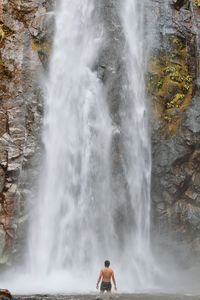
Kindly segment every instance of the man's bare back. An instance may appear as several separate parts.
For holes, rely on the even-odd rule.
[[[113,280],[114,274],[114,273],[112,269],[110,268],[105,268],[107,267],[103,268],[100,272],[101,278],[102,276],[102,281],[105,282],[111,282],[111,277]]]
[[[115,278],[113,270],[109,267],[110,263],[109,261],[105,261],[105,267],[101,269],[100,274],[98,279],[96,288],[98,289],[100,281],[101,281],[101,285],[100,290],[101,292],[108,291],[106,292],[111,292],[112,285],[111,284],[111,279],[114,284],[115,288],[117,291]]]

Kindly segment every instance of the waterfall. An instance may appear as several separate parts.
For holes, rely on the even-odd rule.
[[[125,44],[123,52],[124,68],[121,103],[118,113],[122,122],[117,130],[122,145],[120,155],[121,167],[113,181],[113,171],[111,146],[116,130],[111,117],[106,99],[106,90],[95,69],[95,65],[105,36],[105,30],[97,12],[95,1],[89,0],[62,0],[56,14],[56,28],[54,45],[47,82],[46,103],[43,134],[45,149],[45,161],[42,172],[38,201],[31,229],[30,246],[30,256],[31,270],[36,277],[41,276],[43,285],[47,287],[49,278],[53,284],[63,283],[62,288],[69,291],[79,289],[93,289],[98,271],[105,259],[110,259],[122,289],[127,290],[143,289],[149,287],[149,268],[150,200],[150,176],[151,170],[150,147],[145,91],[144,74],[144,51],[143,22],[144,4],[137,0],[126,0],[119,7],[119,13],[124,34]],[[81,278],[86,278],[83,283]]]
[[[108,243],[104,225],[105,219],[110,223],[109,210],[109,170],[109,162],[111,127],[103,86],[94,68],[102,38],[102,26],[98,23],[95,11],[95,1],[87,0],[62,0],[56,15],[56,28],[54,46],[47,83],[46,108],[46,114],[44,120],[45,163],[42,175],[38,206],[34,217],[30,245],[33,250],[30,257],[32,274],[40,274],[45,278],[52,275],[56,283],[59,272],[70,270],[69,274],[81,273],[81,269],[85,266],[91,271],[95,258],[99,258],[102,246],[106,247]],[[37,242],[37,248],[32,246]]]
[[[101,51],[107,37],[106,30],[99,12],[97,0],[61,0],[55,13],[56,21],[54,42],[48,77],[46,81],[44,126],[43,130],[44,152],[44,163],[41,168],[39,194],[36,200],[30,228],[28,265],[31,278],[28,283],[36,292],[69,292],[94,291],[98,273],[105,259],[109,259],[116,274],[119,291],[135,291],[148,289],[152,283],[150,276],[151,261],[150,248],[150,181],[151,167],[150,142],[148,126],[148,114],[145,93],[144,73],[145,68],[144,33],[144,3],[140,0],[131,0],[115,1],[118,15],[123,34],[123,47],[121,59],[122,69],[121,92],[117,114],[120,120],[119,124],[115,124],[107,99],[107,88],[98,73],[98,62]]]
[[[145,85],[144,76],[147,51],[144,50],[145,44],[144,17],[145,1],[127,0],[123,4],[121,13],[124,32],[126,42],[124,51],[125,71],[122,84],[123,98],[123,103],[121,111],[122,126],[122,138],[124,146],[123,153],[123,168],[127,184],[129,205],[128,206],[126,219],[130,220],[128,231],[129,236],[127,237],[126,246],[127,255],[130,262],[131,274],[135,274],[135,278],[132,283],[136,281],[136,287],[144,289],[148,287],[152,279],[150,275],[151,256],[150,251],[150,196],[151,174],[151,150],[150,137],[148,127],[148,112],[147,101],[145,93]],[[131,282],[128,284],[131,286]]]

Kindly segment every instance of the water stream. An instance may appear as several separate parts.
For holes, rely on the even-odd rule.
[[[125,65],[122,84],[123,100],[118,113],[122,121],[118,132],[121,142],[120,158],[123,174],[118,174],[118,180],[113,182],[111,140],[116,131],[108,107],[105,88],[94,67],[106,35],[104,27],[96,11],[96,2],[91,0],[62,0],[56,14],[56,28],[54,46],[47,83],[46,104],[46,113],[44,119],[44,127],[45,161],[42,173],[38,202],[31,229],[30,242],[30,268],[34,276],[39,276],[44,287],[47,287],[49,281],[67,290],[91,289],[95,282],[98,270],[105,259],[110,259],[120,281],[121,289],[130,290],[147,288],[149,284],[149,257],[150,211],[150,181],[151,165],[146,102],[145,96],[144,71],[143,22],[144,5],[138,0],[127,0],[119,5],[119,13],[125,38],[125,47],[123,53],[124,65]],[[80,279],[77,287],[77,277],[85,278],[83,283]],[[126,182],[125,187],[121,184],[120,180]]]
[[[115,272],[120,291],[130,291],[145,290],[153,286],[150,274],[151,265],[150,242],[150,180],[151,168],[150,141],[148,129],[148,114],[145,95],[144,72],[145,68],[144,35],[144,2],[140,0],[131,0],[115,1],[124,37],[124,47],[121,58],[124,66],[122,75],[120,104],[117,113],[121,121],[117,128],[114,123],[107,99],[106,88],[95,67],[104,42],[106,38],[106,30],[97,10],[97,0],[61,0],[55,13],[56,21],[54,44],[46,86],[45,109],[43,137],[45,149],[45,160],[41,170],[39,194],[36,200],[30,229],[28,265],[32,280],[26,284],[36,291],[64,292],[94,291],[99,270],[105,259],[110,259]],[[120,146],[118,153],[113,153],[112,143],[117,133]],[[113,157],[118,157],[121,167],[113,171]]]

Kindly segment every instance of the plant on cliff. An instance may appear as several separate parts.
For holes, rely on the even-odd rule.
[[[32,47],[33,51],[37,51],[40,59],[42,63],[45,68],[47,67],[48,58],[50,55],[50,54],[52,47],[52,41],[47,39],[40,40],[35,38],[33,38],[32,41]]]
[[[1,42],[8,36],[12,35],[13,33],[14,32],[3,23],[0,23],[0,42]]]
[[[195,4],[199,9],[200,7],[200,0],[195,0]]]
[[[185,95],[180,93],[177,93],[173,98],[172,100],[168,102],[166,106],[167,106],[167,109],[175,107],[178,108],[180,107],[180,105],[185,97]]]
[[[147,86],[147,93],[153,96],[153,104],[155,108],[155,113],[165,128],[165,132],[171,134],[175,133],[182,119],[182,113],[190,103],[192,98],[193,83],[193,79],[189,71],[189,67],[186,63],[188,50],[184,38],[173,35],[169,37],[167,51],[159,51],[158,53],[154,53],[149,62],[148,74],[146,78]]]
[[[171,42],[174,48],[176,48],[178,50],[183,50],[185,48],[185,44],[184,43],[180,38],[174,37],[173,37]]]
[[[0,43],[5,37],[5,33],[1,25],[0,27]]]

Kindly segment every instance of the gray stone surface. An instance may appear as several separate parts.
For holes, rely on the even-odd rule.
[[[32,176],[31,168],[37,172],[37,167],[39,163],[41,118],[42,95],[40,91],[39,76],[44,71],[38,53],[40,51],[49,51],[50,46],[44,45],[39,38],[42,31],[44,37],[46,30],[45,28],[47,21],[44,13],[51,7],[47,0],[28,1],[20,0],[6,0],[0,2],[0,27],[3,35],[0,41],[0,73],[1,77],[0,88],[0,96],[1,100],[0,105],[0,200],[1,206],[0,223],[5,233],[5,246],[1,252],[5,264],[12,263],[14,259],[18,259],[22,253],[23,243],[26,233],[25,229],[23,234],[21,219],[27,214],[26,210],[28,199],[25,195],[24,191],[31,190],[34,185],[35,179],[38,175]],[[13,257],[9,253],[16,253]]]
[[[200,236],[199,225],[200,221],[199,206],[199,193],[200,139],[200,94],[198,85],[199,71],[198,67],[199,53],[199,34],[196,32],[200,25],[199,10],[195,4],[195,1],[153,1],[157,9],[157,24],[156,29],[159,37],[156,48],[162,53],[170,57],[171,63],[179,63],[170,56],[170,38],[180,38],[187,43],[186,49],[185,66],[188,66],[188,70],[193,79],[192,94],[191,102],[187,104],[188,106],[180,113],[175,112],[174,118],[179,114],[180,120],[180,124],[174,132],[169,134],[162,119],[158,119],[152,116],[152,199],[152,220],[155,226],[155,232],[159,232],[163,235],[174,237],[180,241],[186,242],[192,247],[193,240],[198,240]],[[178,85],[175,92],[178,93]],[[164,118],[164,112],[162,117]]]
[[[112,294],[110,298],[106,295],[102,296],[104,297],[99,297],[99,295],[98,294],[78,295],[80,294],[74,295],[42,295],[22,296],[15,296],[13,297],[17,300],[87,300],[108,299],[137,300],[199,300],[200,296],[198,295],[193,296],[191,295],[170,294],[161,294],[157,293],[159,294]]]

